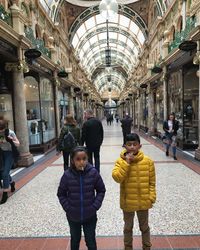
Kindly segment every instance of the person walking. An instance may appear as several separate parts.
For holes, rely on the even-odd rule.
[[[122,151],[120,156],[117,160],[114,168],[112,172],[112,176],[115,181],[120,184],[120,206],[123,211],[124,223],[124,244],[125,250],[132,250],[133,233],[134,217],[136,212],[139,223],[139,227],[142,234],[142,240],[143,250],[151,250],[150,231],[148,222],[148,218],[149,210],[156,201],[156,191],[155,184],[156,180],[154,162],[140,150],[141,146],[140,142],[140,138],[137,134],[133,133],[126,136],[125,150]]]
[[[80,146],[75,148],[72,152],[71,157],[71,165],[69,169],[65,172],[61,179],[57,194],[60,202],[66,214],[70,229],[71,241],[71,250],[79,250],[79,248],[81,237],[81,228],[83,228],[86,244],[89,250],[97,250],[96,238],[95,234],[97,221],[97,211],[101,207],[106,191],[105,186],[101,177],[97,170],[93,166],[88,163],[88,157],[87,152],[85,148]]]
[[[68,169],[69,165],[70,154],[74,147],[75,147],[78,145],[80,145],[80,130],[77,125],[76,121],[72,115],[70,114],[69,114],[65,117],[64,121],[64,125],[62,129],[58,140],[57,149],[57,150],[59,154],[62,150],[63,155],[64,165],[64,171]]]
[[[3,189],[3,193],[2,198],[0,204],[5,204],[8,198],[8,193],[9,191],[14,192],[15,190],[15,183],[12,179],[10,173],[10,171],[14,163],[14,159],[12,149],[12,143],[14,143],[17,148],[20,144],[20,143],[15,133],[11,130],[7,128],[7,126],[8,122],[3,119],[0,119],[0,144],[1,164],[1,171],[0,175],[1,175],[0,183],[2,178],[3,182],[3,186],[2,184]]]
[[[172,149],[173,155],[174,160],[177,160],[176,154],[177,136],[177,132],[179,128],[179,123],[175,118],[175,114],[173,113],[171,113],[166,121],[164,121],[163,125],[163,129],[165,132],[166,150],[166,156],[169,156],[169,150],[172,145]]]
[[[89,161],[93,166],[93,155],[94,157],[95,167],[99,173],[100,171],[100,147],[103,141],[104,133],[102,124],[100,120],[94,117],[93,111],[91,110],[86,110],[86,114],[87,120],[83,125],[82,130],[81,144],[84,145],[85,143],[88,151]]]
[[[123,136],[123,147],[126,143],[126,135],[131,133],[131,128],[133,120],[129,115],[127,112],[125,116],[121,121],[121,124]]]

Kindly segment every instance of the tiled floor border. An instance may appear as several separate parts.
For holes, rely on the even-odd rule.
[[[69,250],[70,238],[68,237],[54,237],[50,238],[17,238],[9,239],[11,238],[0,239],[1,250],[59,250],[57,249],[64,250]],[[176,250],[174,249],[193,249],[200,250],[200,238],[199,234],[194,236],[152,236],[151,238],[152,246],[152,250],[154,249],[158,250],[170,249]],[[97,242],[98,250],[123,250],[123,236],[118,237],[97,237]],[[134,249],[141,249],[141,236],[137,236],[133,238],[133,243]],[[84,250],[86,249],[83,237],[80,246],[80,250]]]

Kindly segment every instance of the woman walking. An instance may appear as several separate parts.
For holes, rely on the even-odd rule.
[[[175,121],[175,114],[173,113],[171,113],[166,121],[164,121],[163,128],[164,132],[165,130],[166,144],[166,156],[169,156],[169,150],[171,145],[172,147],[173,156],[174,160],[177,160],[176,153],[176,146],[177,136],[177,132],[179,128],[179,123],[176,119]]]
[[[64,125],[62,129],[58,140],[57,151],[60,152],[62,151],[63,153],[64,166],[64,170],[67,170],[69,166],[69,160],[70,154],[74,148],[78,145],[80,145],[80,130],[77,126],[77,123],[73,116],[70,114],[69,114],[65,117],[64,124]]]
[[[1,170],[2,168],[1,174],[1,178],[3,181],[3,193],[2,198],[0,204],[3,204],[7,201],[8,197],[8,192],[11,190],[11,192],[15,192],[15,183],[12,179],[10,175],[10,171],[14,162],[13,154],[12,149],[12,145],[11,147],[12,142],[16,145],[14,146],[19,146],[20,144],[18,139],[13,131],[7,128],[7,121],[6,121],[2,119],[0,121],[0,144],[1,164]],[[11,189],[10,188],[11,185]]]

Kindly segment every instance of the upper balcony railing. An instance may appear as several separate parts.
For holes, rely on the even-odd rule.
[[[176,48],[178,48],[178,47],[181,43],[187,39],[190,33],[195,27],[196,22],[196,18],[194,17],[190,17],[186,20],[186,24],[185,29],[180,32],[176,32],[175,34],[175,38],[174,39],[169,45],[169,53]]]
[[[7,23],[9,25],[11,25],[12,24],[11,17],[10,13],[6,12],[3,5],[0,4],[0,19]]]
[[[46,48],[43,40],[38,38],[35,38],[32,28],[29,27],[25,29],[25,35],[31,42],[34,48],[38,48],[36,49],[40,50],[40,52],[50,58],[51,58],[51,54],[50,50]]]

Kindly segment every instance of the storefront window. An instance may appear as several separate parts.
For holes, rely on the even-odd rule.
[[[161,133],[163,133],[163,129],[164,115],[164,110],[163,97],[164,99],[163,94],[163,85],[162,85],[158,87],[156,93],[156,98],[155,96],[156,101],[155,118],[155,123],[157,126],[157,131]]]
[[[6,120],[8,121],[8,127],[13,130],[14,129],[13,116],[12,103],[12,99],[10,94],[0,94],[0,117],[2,117]]]
[[[185,148],[197,148],[198,144],[198,112],[199,92],[199,80],[196,74],[198,68],[193,65],[192,66],[191,68],[187,67],[187,72],[184,76],[184,100],[183,104],[184,108],[184,138]]]
[[[142,104],[142,124],[141,124],[144,128],[145,129],[147,128],[148,114],[148,96],[146,92],[146,91],[141,94],[142,101],[141,106]]]
[[[181,146],[183,139],[183,98],[182,77],[182,70],[179,70],[179,71],[171,73],[170,76],[168,84],[169,92],[169,113],[175,113],[176,119],[177,120],[179,121],[180,128],[178,131],[178,145]]]
[[[41,108],[41,117],[40,126],[42,130],[43,134],[43,141],[44,143],[47,142],[52,139],[55,138],[55,117],[54,102],[53,91],[53,87],[51,83],[48,79],[44,78],[42,78],[40,84],[40,88]]]
[[[60,125],[60,129],[63,126],[64,122],[64,118],[66,117],[68,109],[68,99],[67,94],[62,92],[62,91],[59,90],[58,93],[58,99],[59,113]]]
[[[41,118],[40,110],[39,91],[39,87],[38,83],[35,78],[31,76],[26,76],[24,82],[25,80],[25,89],[26,107],[27,121],[29,137],[29,141],[30,145],[42,144],[42,131],[40,126],[39,126]]]

